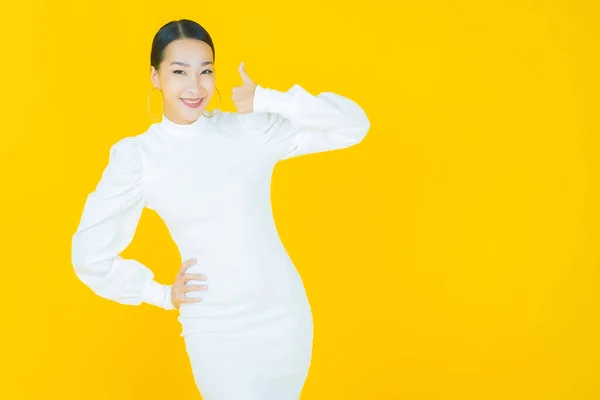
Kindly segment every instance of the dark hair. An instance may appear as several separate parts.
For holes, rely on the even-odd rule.
[[[159,66],[163,59],[165,50],[168,44],[175,40],[187,38],[197,39],[206,43],[211,47],[213,54],[213,62],[215,55],[215,50],[210,34],[201,25],[194,21],[186,19],[171,21],[161,27],[155,35],[153,39],[150,60],[151,66],[153,66],[158,70]]]

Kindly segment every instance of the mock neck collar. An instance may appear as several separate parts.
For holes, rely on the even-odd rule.
[[[169,119],[163,114],[162,119],[159,123],[159,127],[163,129],[166,133],[171,134],[177,136],[184,136],[191,137],[196,136],[203,132],[203,126],[208,122],[208,118],[201,116],[196,120],[189,124],[181,124],[173,122]]]

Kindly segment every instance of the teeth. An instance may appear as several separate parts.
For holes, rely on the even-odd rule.
[[[185,99],[181,99],[185,102],[191,104],[198,104],[202,99],[194,101],[187,100]]]

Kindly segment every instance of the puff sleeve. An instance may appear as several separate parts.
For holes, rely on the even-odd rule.
[[[275,149],[281,160],[307,154],[335,150],[349,147],[359,143],[363,140],[370,128],[370,122],[364,110],[354,101],[341,95],[331,92],[323,92],[314,96],[297,83],[285,93],[257,85],[254,95],[253,104],[253,113],[242,114],[240,120],[245,131],[258,135],[266,145]]]
[[[94,191],[87,196],[79,224],[72,238],[71,260],[77,277],[97,295],[122,304],[139,305],[143,302],[165,309],[174,309],[171,299],[171,285],[162,285],[154,280],[154,273],[147,267],[136,260],[123,258],[119,255],[132,242],[145,203],[143,192],[143,168],[140,150],[134,137],[125,137],[110,147],[108,162]]]

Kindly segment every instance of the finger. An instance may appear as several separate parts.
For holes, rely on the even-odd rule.
[[[208,286],[206,285],[186,285],[182,292],[186,293],[192,291],[204,291],[208,290]]]
[[[183,263],[180,269],[180,271],[184,271],[188,268],[195,264],[196,264],[197,260],[194,258],[192,258]]]
[[[182,301],[182,303],[197,303],[202,301],[203,299],[201,297],[195,298],[189,297],[185,297]]]
[[[206,275],[198,274],[185,274],[184,278],[183,276],[183,281],[186,282],[192,279],[206,280]]]
[[[244,66],[244,62],[242,62],[239,67],[239,71],[243,82],[245,83],[249,83],[253,84],[254,83],[250,77],[248,75],[245,70]]]
[[[184,274],[182,279],[183,285],[187,286],[187,283],[190,281],[204,281],[206,280],[206,276],[204,276],[197,274]]]

